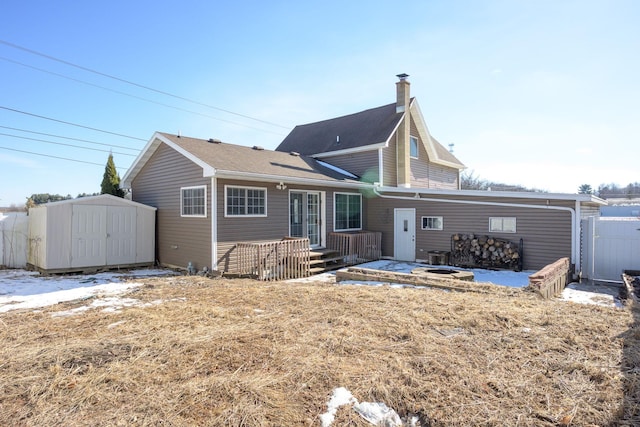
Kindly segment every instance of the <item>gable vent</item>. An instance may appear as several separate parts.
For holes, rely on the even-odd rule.
[[[254,146],[252,147],[254,150],[263,151],[264,149],[264,148],[260,146]]]
[[[210,138],[209,137],[208,142],[211,143],[220,144],[222,141],[218,139]]]

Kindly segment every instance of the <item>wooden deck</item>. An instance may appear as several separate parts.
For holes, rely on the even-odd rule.
[[[346,265],[352,265],[377,260],[381,258],[382,250],[381,240],[382,232],[360,231],[355,232],[333,232],[328,235],[327,247],[336,250],[340,256],[344,256]]]
[[[279,241],[259,242],[240,242],[236,244],[238,256],[238,270],[236,274],[252,277],[262,280],[285,280],[306,277],[310,275],[338,269],[346,266],[381,259],[381,233],[362,231],[352,233],[329,233],[328,240],[326,248],[310,249],[308,239],[286,237]]]
[[[310,276],[310,257],[309,239],[285,238],[279,241],[261,242],[241,242],[237,244],[238,258],[238,274],[251,276],[261,280],[285,280]]]

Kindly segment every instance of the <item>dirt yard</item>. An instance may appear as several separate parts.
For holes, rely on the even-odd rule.
[[[422,426],[585,426],[640,425],[640,350],[639,314],[633,309],[617,309],[555,301],[544,301],[524,291],[509,295],[406,288],[273,283],[193,277],[144,279],[147,284],[127,296],[150,304],[109,313],[96,309],[61,317],[54,313],[88,304],[86,300],[61,304],[39,311],[12,312],[0,315],[0,426],[318,426],[334,389],[345,386],[360,402],[383,402],[402,417]],[[370,426],[349,406],[341,406],[335,414],[334,426]]]

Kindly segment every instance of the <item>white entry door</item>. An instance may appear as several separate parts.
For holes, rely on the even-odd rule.
[[[72,215],[72,240],[71,267],[77,267],[100,266],[106,264],[106,241],[105,237],[107,232],[106,210],[104,206],[80,205],[74,205]]]
[[[415,250],[416,218],[415,209],[403,208],[394,209],[394,259],[400,261],[415,261]]]

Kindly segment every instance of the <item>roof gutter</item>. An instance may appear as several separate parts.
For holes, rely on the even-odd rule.
[[[388,141],[384,141],[386,142],[381,142],[367,145],[362,147],[358,147],[347,149],[338,150],[327,152],[312,154],[308,154],[309,157],[321,159],[321,158],[332,157],[337,155],[341,155],[352,154],[370,151],[376,150],[387,146]]]
[[[415,192],[414,197],[406,196],[397,196],[385,195],[379,192],[377,187],[373,187],[373,191],[378,197],[392,199],[418,201],[461,204],[480,205],[526,208],[535,209],[557,210],[569,212],[571,215],[571,263],[575,265],[575,271],[581,271],[580,258],[576,259],[576,254],[578,246],[576,240],[577,233],[576,226],[576,212],[573,208],[557,206],[552,206],[530,205],[518,203],[491,202],[487,201],[476,201],[449,199],[427,198],[421,197],[419,192]]]
[[[215,173],[215,177],[220,178],[224,178],[237,180],[240,179],[257,180],[265,182],[273,182],[277,183],[282,182],[303,184],[321,186],[325,187],[328,186],[352,188],[372,188],[372,184],[364,182],[350,181],[345,182],[341,181],[331,181],[324,179],[300,178],[286,176],[272,175],[267,175],[259,173],[232,171],[223,171],[217,170]]]

